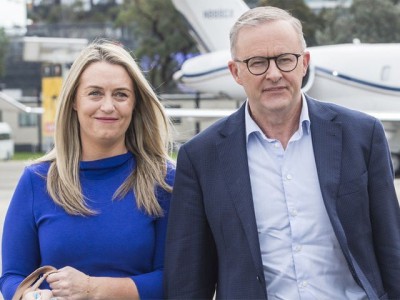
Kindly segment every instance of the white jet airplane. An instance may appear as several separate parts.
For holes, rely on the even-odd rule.
[[[335,103],[373,115],[381,120],[384,126],[392,154],[393,163],[396,171],[400,170],[400,44],[363,44],[356,40],[351,44],[345,44],[311,47],[307,49],[311,54],[311,65],[303,83],[303,91],[310,96],[321,100]],[[235,82],[231,75],[226,63],[231,59],[229,48],[229,30],[239,16],[250,8],[241,0],[172,0],[177,10],[181,12],[191,27],[192,32],[202,54],[184,62],[181,69],[174,75],[174,79],[186,87],[198,92],[210,93],[238,100],[244,100],[246,96],[242,87]],[[219,113],[215,109],[210,118]],[[220,116],[226,115],[227,111],[221,111]],[[201,116],[206,117],[208,112],[204,111]]]

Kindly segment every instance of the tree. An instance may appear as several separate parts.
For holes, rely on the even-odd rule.
[[[168,91],[175,86],[171,76],[179,69],[183,61],[194,53],[198,52],[194,41],[189,34],[184,18],[176,11],[171,1],[159,0],[127,0],[117,18],[116,25],[128,27],[132,30],[137,47],[133,51],[148,76],[149,81],[156,87],[158,92],[164,92]]]
[[[304,35],[308,46],[313,46],[317,44],[317,41],[315,36],[318,29],[323,29],[323,24],[322,19],[317,15],[313,13],[311,9],[305,4],[303,0],[259,0],[257,6],[274,6],[288,11],[294,16],[299,19],[302,23]]]
[[[390,0],[354,0],[350,8],[338,7],[332,10],[325,10],[320,14],[325,21],[325,28],[317,33],[316,37],[319,44],[327,44],[350,43],[355,39],[359,40],[366,43],[383,43],[400,42],[400,7]]]
[[[244,0],[245,3],[251,8],[257,7],[258,6],[262,6],[258,3],[261,1],[257,0]]]
[[[118,5],[115,0],[103,1],[93,5],[93,0],[89,2],[90,7],[85,7],[88,3],[82,0],[75,0],[64,5],[61,0],[56,0],[54,4],[44,4],[32,7],[32,9],[28,11],[28,18],[32,20],[35,23],[51,24],[64,23],[70,24],[75,23],[105,23],[115,19],[119,11]]]
[[[0,28],[0,77],[4,75],[5,73],[5,61],[6,53],[8,46],[8,39],[4,29],[2,28]]]

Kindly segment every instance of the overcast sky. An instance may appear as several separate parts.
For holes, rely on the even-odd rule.
[[[26,27],[26,4],[25,0],[0,0],[0,27],[6,28],[15,27],[13,26]]]

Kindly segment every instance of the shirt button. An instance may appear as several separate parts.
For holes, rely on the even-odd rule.
[[[301,245],[297,245],[297,247],[296,245],[294,249],[295,251],[296,252],[300,252],[302,250],[302,246]]]
[[[279,143],[277,142],[275,142],[274,145],[275,148],[279,148]]]
[[[287,174],[286,177],[287,180],[291,180],[292,179],[292,175],[291,174]]]
[[[291,212],[291,216],[293,217],[297,216],[298,213],[296,209],[292,209]]]
[[[308,286],[308,282],[306,281],[302,281],[299,285],[300,288],[306,288]]]

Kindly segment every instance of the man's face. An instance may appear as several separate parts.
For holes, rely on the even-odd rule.
[[[257,56],[268,57],[277,56],[284,53],[289,53],[300,54],[296,68],[290,72],[284,72],[278,69],[274,60],[270,60],[269,68],[264,74],[256,76],[250,73],[245,63],[232,61],[229,62],[229,67],[232,75],[238,84],[242,85],[247,95],[251,112],[254,118],[256,114],[263,115],[270,113],[288,113],[292,112],[301,105],[301,90],[302,78],[306,73],[310,57],[308,52],[304,51],[298,35],[290,23],[286,21],[274,21],[264,23],[254,27],[244,27],[239,32],[235,49],[235,59],[242,60]]]

